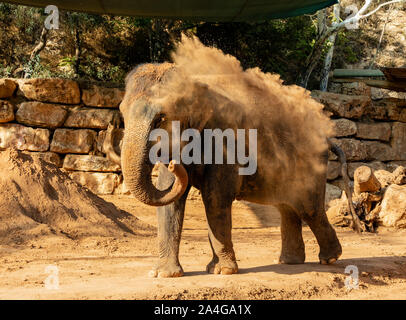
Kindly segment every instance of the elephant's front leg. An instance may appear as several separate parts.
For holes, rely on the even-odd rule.
[[[233,274],[238,272],[238,268],[233,247],[231,232],[232,227],[231,216],[232,199],[228,195],[224,195],[224,191],[216,188],[210,188],[210,191],[202,190],[202,196],[205,207],[208,222],[209,240],[212,249],[213,255],[212,261],[207,266],[207,272],[217,274]]]
[[[150,276],[155,277],[179,277],[183,275],[183,270],[179,262],[179,248],[183,223],[186,199],[190,188],[189,186],[182,197],[169,205],[157,208],[158,228],[158,236],[159,256],[157,264],[150,272]],[[173,181],[173,175],[161,164],[157,185],[158,188],[167,188]]]

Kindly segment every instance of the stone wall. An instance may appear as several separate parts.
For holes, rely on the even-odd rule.
[[[106,126],[115,117],[121,117],[118,108],[124,94],[124,89],[60,79],[0,79],[0,149],[12,147],[29,152],[35,152],[46,160],[54,163],[68,172],[72,178],[99,194],[128,193],[123,183],[120,167],[106,159],[102,147]],[[404,94],[370,88],[361,83],[333,83],[329,92],[313,91],[312,96],[325,105],[325,110],[335,123],[337,131],[335,142],[345,150],[349,164],[349,172],[351,179],[356,168],[361,165],[366,164],[376,169],[385,169],[391,171],[398,165],[406,166],[406,98]],[[342,180],[340,176],[340,165],[335,156],[331,153],[329,157],[328,174],[329,186],[329,197],[339,196]],[[195,191],[191,197],[198,196]]]
[[[406,166],[406,94],[380,89],[372,88],[360,82],[350,83],[332,83],[328,92],[313,91],[312,96],[325,105],[324,109],[335,123],[336,129],[336,136],[333,140],[343,149],[347,157],[350,178],[353,179],[355,169],[362,165],[367,165],[376,170],[383,169],[391,172],[399,165]],[[336,156],[330,152],[328,168],[328,179],[330,184],[343,188],[343,181],[340,172],[340,166]]]
[[[124,193],[123,181],[119,166],[106,159],[102,149],[105,129],[114,117],[120,117],[119,106],[124,94],[123,88],[106,87],[93,84],[62,79],[0,79],[0,149],[12,147],[29,152],[34,152],[46,160],[53,163],[67,171],[72,178],[99,194]]]

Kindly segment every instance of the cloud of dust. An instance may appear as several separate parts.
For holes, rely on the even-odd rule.
[[[265,174],[276,183],[289,183],[289,192],[296,186],[301,189],[314,186],[315,179],[319,180],[319,174],[326,171],[326,161],[321,158],[328,148],[326,139],[334,134],[333,123],[322,111],[323,106],[311,98],[309,91],[294,85],[288,86],[282,85],[279,75],[261,72],[260,68],[244,69],[235,57],[225,54],[219,49],[204,46],[196,37],[191,38],[183,36],[172,56],[174,67],[166,78],[152,89],[153,94],[152,101],[163,106],[172,120],[193,119],[200,119],[195,126],[210,114],[212,124],[224,126],[220,129],[230,128],[237,129],[258,129],[258,174]]]

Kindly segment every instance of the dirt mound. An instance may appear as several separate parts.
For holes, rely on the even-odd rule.
[[[16,242],[21,243],[33,237],[51,234],[62,235],[75,239],[86,236],[120,236],[124,234],[137,234],[151,228],[132,215],[118,209],[112,204],[105,201],[69,178],[70,177],[54,165],[45,161],[34,155],[12,150],[7,150],[0,153],[0,243]]]

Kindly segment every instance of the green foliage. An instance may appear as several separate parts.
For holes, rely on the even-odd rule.
[[[32,60],[28,61],[24,67],[24,72],[27,77],[32,78],[48,78],[52,77],[57,75],[49,69],[49,67],[41,63],[41,58],[40,60],[39,54],[32,59]]]
[[[0,76],[1,78],[5,78],[12,77],[12,68],[10,66],[6,66],[0,65]]]
[[[60,10],[60,29],[50,31],[48,38],[52,38],[36,60],[27,65],[28,58],[39,38],[45,17],[44,10],[0,3],[0,27],[11,31],[0,35],[0,62],[10,67],[11,72],[23,68],[32,74],[43,76],[52,75],[67,77],[75,77],[76,55],[79,50],[79,74],[81,78],[119,82],[123,81],[126,73],[139,63],[170,61],[174,44],[180,37],[183,32],[198,36],[204,44],[216,47],[238,58],[244,68],[258,67],[267,72],[279,73],[287,83],[293,83],[298,73],[304,66],[304,62],[314,46],[317,35],[317,29],[314,17],[306,16],[252,23],[198,23],[186,21],[124,17],[67,12]]]

